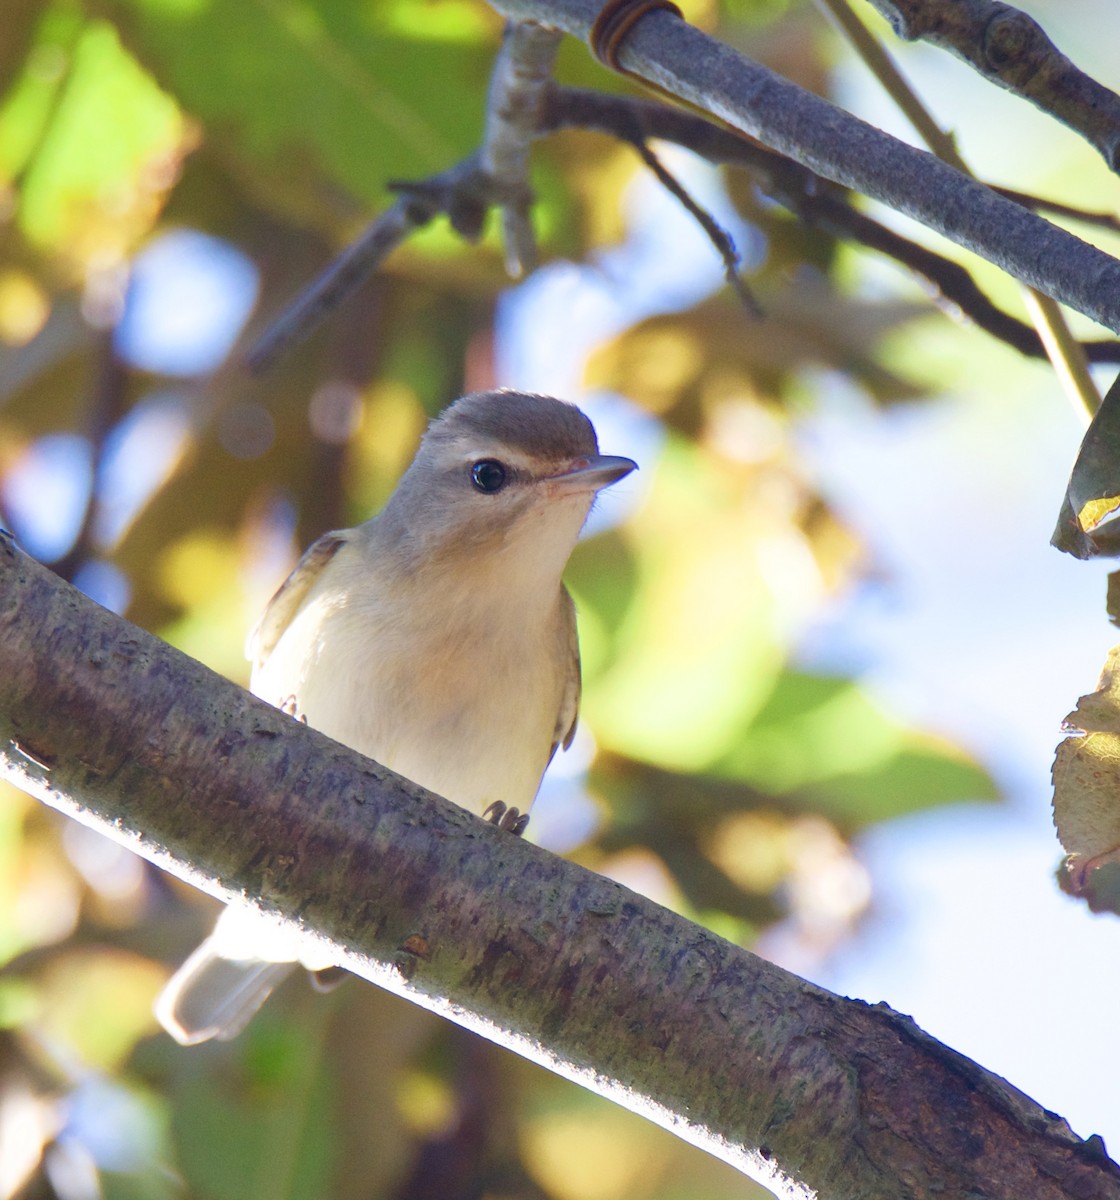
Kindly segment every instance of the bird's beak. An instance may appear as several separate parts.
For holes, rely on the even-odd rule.
[[[545,479],[552,494],[564,494],[572,492],[596,492],[620,480],[637,468],[637,463],[625,457],[605,455],[593,455],[574,459],[564,471]]]

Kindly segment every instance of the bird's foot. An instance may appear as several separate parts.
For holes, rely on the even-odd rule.
[[[307,725],[307,716],[300,711],[297,698],[293,693],[277,706],[282,712]]]
[[[348,974],[344,968],[337,966],[329,966],[318,970],[310,971],[310,977],[313,988],[317,991],[323,993],[329,993],[342,983]]]
[[[527,827],[530,818],[528,813],[522,814],[517,807],[509,807],[500,801],[496,801],[489,805],[482,815],[484,819],[498,827],[511,833],[515,836],[521,836]]]

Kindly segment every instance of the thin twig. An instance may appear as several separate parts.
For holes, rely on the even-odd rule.
[[[962,266],[899,235],[855,210],[839,188],[806,166],[744,138],[701,117],[662,105],[582,90],[546,86],[538,97],[540,113],[535,136],[540,137],[564,128],[596,129],[628,141],[653,137],[678,142],[716,163],[740,166],[752,172],[764,191],[803,221],[883,253],[925,277],[941,295],[985,330],[1028,355],[1039,357],[1045,353],[1041,339],[1028,326],[1000,310],[985,297]],[[429,180],[397,186],[405,195],[365,231],[256,344],[248,360],[258,372],[313,329],[329,311],[351,294],[407,235],[443,211],[456,230],[471,241],[479,236],[488,207],[510,205],[511,197],[483,169],[476,154]],[[1085,342],[1087,357],[1094,362],[1120,362],[1120,343],[1108,339]],[[1014,192],[1010,198],[1025,207],[1046,206]],[[1065,233],[1041,221],[1040,235]],[[1105,257],[1104,273],[1117,264]]]
[[[259,373],[271,366],[282,353],[308,336],[330,312],[356,291],[368,277],[408,235],[429,222],[439,210],[435,204],[428,206],[412,197],[398,200],[371,223],[360,237],[342,252],[320,276],[270,326],[246,355],[246,364],[252,372]]]
[[[958,169],[963,168],[953,135],[941,129],[926,107],[903,78],[892,57],[843,0],[818,0],[818,4],[828,13],[851,43],[867,67],[933,153]]]
[[[818,174],[875,199],[938,232],[1025,282],[1041,289],[1112,330],[1120,331],[1120,260],[1000,196],[927,153],[896,139],[776,74],[694,26],[664,12],[654,11],[635,23],[619,53],[624,69],[773,149],[802,163]],[[546,21],[585,41],[601,9],[600,0],[489,0],[492,6],[509,17]]]
[[[654,102],[572,88],[553,87],[542,115],[542,134],[567,129],[591,130],[630,141],[636,120],[646,136],[682,145],[712,162],[748,170],[762,191],[806,224],[883,254],[924,278],[947,301],[985,331],[1032,358],[1046,356],[1038,335],[1030,326],[999,309],[984,295],[963,265],[905,237],[856,209],[841,189],[785,156],[743,139],[697,115]],[[1120,340],[1090,340],[1083,344],[1091,362],[1120,362]]]
[[[266,369],[288,348],[307,337],[327,315],[349,297],[407,237],[441,213],[447,215],[455,231],[472,243],[481,236],[486,215],[491,206],[500,209],[507,268],[515,278],[531,268],[537,257],[530,217],[533,195],[528,183],[528,154],[536,135],[538,115],[561,36],[559,32],[530,21],[510,23],[492,73],[484,137],[480,149],[448,170],[423,181],[391,182],[386,186],[400,194],[396,202],[369,225],[362,235],[336,258],[325,272],[273,323],[247,355],[246,362],[254,373]]]
[[[646,165],[659,181],[681,204],[698,223],[719,254],[723,262],[726,280],[736,293],[745,310],[754,318],[759,319],[764,315],[760,306],[739,272],[741,260],[730,234],[724,230],[710,213],[694,200],[684,187],[664,165],[643,138],[632,139],[632,143]]]
[[[84,499],[84,505],[78,530],[68,550],[52,564],[52,569],[61,577],[72,583],[80,570],[99,550],[96,533],[100,474],[104,468],[109,436],[128,409],[127,369],[116,349],[113,328],[99,329],[95,335],[96,371],[88,397],[84,433],[88,442],[93,471],[92,478]]]
[[[962,173],[972,175],[953,139],[940,128],[892,58],[856,17],[845,0],[817,0],[821,7],[834,18],[868,68],[904,113],[933,153]],[[1024,303],[1066,395],[1077,410],[1092,416],[1100,406],[1100,395],[1089,372],[1086,356],[1072,334],[1057,301],[1021,282]]]
[[[992,189],[1001,195],[1035,211],[1046,212],[1090,225],[1114,231],[1120,231],[1120,218],[1113,212],[1088,210],[999,185],[989,184]]]
[[[507,272],[516,279],[534,268],[538,252],[530,218],[533,195],[529,182],[529,154],[536,135],[539,111],[562,36],[559,31],[531,22],[510,22],[507,27],[491,76],[483,143],[479,153],[480,168],[506,196],[500,205]]]

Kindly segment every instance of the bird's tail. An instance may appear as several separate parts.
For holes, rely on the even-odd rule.
[[[293,962],[262,961],[252,958],[230,958],[213,933],[191,955],[169,981],[156,1001],[155,1014],[165,1029],[182,1045],[193,1045],[210,1039],[229,1040],[239,1033],[276,987],[297,965]]]

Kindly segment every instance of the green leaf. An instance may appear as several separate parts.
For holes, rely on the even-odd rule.
[[[242,1200],[247,1196],[282,1196],[290,1200],[315,1200],[327,1194],[337,1140],[336,1085],[321,1059],[322,1013],[301,1025],[284,1024],[262,1013],[238,1045],[243,1057],[240,1064],[214,1055],[178,1094],[173,1127],[180,1166],[193,1194],[221,1200]]]
[[[659,462],[648,501],[624,530],[630,553],[625,565],[633,586],[621,620],[616,613],[606,622],[614,627],[610,661],[603,663],[599,677],[590,679],[584,703],[588,722],[604,747],[675,770],[701,770],[719,757],[768,696],[784,655],[776,633],[777,611],[784,601],[772,589],[765,556],[778,538],[763,533],[764,512],[752,514],[749,507],[750,472],[730,469],[682,439],[669,442]]]
[[[347,0],[117,0],[128,42],[184,107],[205,124],[208,138],[243,174],[244,182],[267,196],[317,211],[334,207],[337,214],[353,215],[343,192],[360,201],[362,210],[384,202],[386,179],[414,179],[447,167],[474,147],[481,131],[487,80],[499,22],[474,19],[462,3],[424,5],[423,33],[417,32],[415,5],[359,5]]]
[[[934,807],[964,802],[991,801],[999,798],[998,789],[986,771],[955,748],[914,733],[906,733],[898,751],[880,762],[856,771],[838,774],[808,787],[804,790],[805,806],[821,813],[845,828],[857,827]]]
[[[715,769],[724,777],[738,778],[805,811],[818,811],[847,829],[923,809],[953,802],[994,799],[998,793],[988,774],[951,745],[909,729],[891,717],[854,681],[788,671],[780,677],[765,707]]]
[[[17,0],[15,12],[5,9],[5,36],[0,42],[0,145],[0,177],[10,181],[23,169],[47,126],[52,108],[65,76],[65,68],[83,24],[80,12],[71,5],[57,4],[48,6],[45,14],[34,1]]]
[[[81,259],[120,249],[146,227],[160,190],[152,173],[157,161],[174,158],[181,148],[183,129],[179,110],[123,48],[112,25],[94,20],[76,30],[69,9],[49,14],[21,84],[14,89],[0,115],[0,173],[21,177],[18,223],[30,242]],[[45,61],[55,63],[58,75],[35,66]]]

